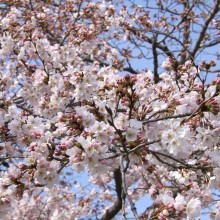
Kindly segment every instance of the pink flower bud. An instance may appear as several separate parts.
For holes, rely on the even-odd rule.
[[[23,164],[21,164],[20,163],[19,167],[23,172],[26,168],[27,170],[27,165]]]

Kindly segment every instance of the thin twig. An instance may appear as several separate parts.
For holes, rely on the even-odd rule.
[[[147,120],[144,120],[143,125],[154,122],[165,120],[169,119],[182,118],[187,116],[191,116],[193,114],[191,113],[188,113],[184,114],[174,115],[163,117],[164,118],[160,118],[149,120],[145,121]]]

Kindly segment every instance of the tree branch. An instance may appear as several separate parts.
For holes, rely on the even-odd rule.
[[[165,45],[159,44],[161,43],[156,42],[155,46],[157,46],[155,47],[163,51],[166,55],[174,58],[175,60],[175,57],[171,51],[169,49],[165,43]],[[132,32],[135,36],[138,36],[138,33],[140,33],[140,31],[135,29],[134,27],[128,27],[128,30]],[[144,40],[148,43],[152,44],[151,45],[153,44],[153,40],[152,39],[148,37],[143,35],[142,38]]]
[[[157,38],[157,34],[156,36],[155,34],[152,46],[153,57],[154,63],[154,81],[155,83],[159,82],[158,66],[158,57],[156,45]]]
[[[185,114],[173,115],[167,116],[160,118],[149,120],[145,120],[143,121],[143,125],[145,125],[145,124],[159,121],[164,120],[177,118],[181,118],[185,117],[190,116],[193,114],[191,113],[187,113]]]
[[[120,168],[116,169],[114,172],[115,187],[116,186],[117,199],[112,207],[109,208],[101,218],[101,220],[111,220],[114,216],[118,214],[122,207],[122,177],[121,173]]]
[[[209,25],[212,20],[219,11],[220,1],[220,0],[217,0],[213,11],[207,19],[200,34],[195,46],[191,54],[192,57],[194,57],[200,47],[201,43],[204,38]]]

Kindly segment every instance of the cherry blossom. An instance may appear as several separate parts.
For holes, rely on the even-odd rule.
[[[194,219],[200,216],[201,206],[201,202],[200,200],[196,198],[193,198],[188,202],[186,210],[188,218],[189,219]]]

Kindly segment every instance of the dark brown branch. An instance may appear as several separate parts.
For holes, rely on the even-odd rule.
[[[175,40],[178,44],[179,43],[182,48],[185,51],[189,54],[191,55],[191,52],[188,48],[181,40],[181,39],[178,38],[172,35],[169,34],[171,33],[167,33],[163,32],[156,30],[158,31],[151,31],[156,33],[162,35],[166,36],[165,37],[165,38],[156,43],[161,43],[165,41],[166,38],[167,40],[167,38]]]
[[[215,46],[220,43],[220,39],[215,39],[217,40],[214,40],[206,44],[200,45],[200,48],[206,48],[210,47]]]
[[[204,71],[210,73],[220,73],[220,69],[212,70],[207,70],[203,68],[200,68],[201,71]]]
[[[122,177],[121,173],[120,168],[116,169],[114,172],[115,187],[116,186],[117,199],[112,207],[109,208],[101,218],[101,220],[110,220],[115,216],[116,216],[121,209],[122,207]]]
[[[160,152],[148,149],[148,153],[149,152],[156,157],[157,160],[162,163],[172,167],[176,169],[183,169],[181,168],[190,169],[197,169],[204,170],[212,168],[209,166],[191,165],[187,163],[183,162],[180,160],[170,155]],[[179,166],[177,166],[173,164],[171,164],[161,159],[158,155],[168,158],[178,163],[178,164],[182,164]]]
[[[192,57],[195,57],[195,55],[199,49],[202,41],[204,38],[209,25],[212,20],[219,11],[220,1],[220,0],[217,0],[213,11],[210,15],[205,22],[205,23],[201,32],[194,48],[191,54]]]
[[[62,163],[60,168],[57,172],[58,174],[68,165],[69,161],[68,159],[66,162]]]
[[[134,148],[128,152],[129,154],[136,151],[141,149],[142,148],[152,144],[160,142],[160,139],[156,140],[150,142],[146,142],[139,145]]]
[[[173,33],[182,23],[187,21],[188,22],[190,21],[187,19],[186,18],[184,15],[181,20],[180,19],[179,23],[174,26],[173,26],[172,30],[168,33],[159,33],[161,34],[165,34],[166,36],[165,38],[158,42],[158,43],[165,42],[166,39],[169,38],[173,38],[172,33],[173,35]],[[184,7],[187,8],[187,12],[185,13],[186,15],[190,13],[193,9],[193,8],[197,2],[197,0],[195,0],[195,1],[189,9],[189,2],[186,3],[182,3],[186,6]],[[184,43],[181,43],[184,49],[185,49],[184,47]],[[160,2],[161,6],[162,8],[162,2]],[[181,15],[179,14],[178,14],[179,16]],[[179,41],[177,42],[182,42],[180,41]],[[176,39],[177,41],[177,38]]]
[[[179,124],[181,125],[189,120],[193,117],[194,117],[195,114],[209,101],[216,95],[216,93],[208,99],[203,101],[195,111],[190,115],[189,116],[188,118],[183,119],[181,123]]]
[[[178,169],[178,167],[163,160],[156,154],[158,153],[151,152],[153,156],[155,156],[157,160],[163,164],[167,164],[166,165],[171,167],[175,169]]]
[[[156,47],[157,48],[163,51],[166,55],[174,58],[175,60],[175,57],[171,51],[169,49],[166,44],[163,45],[157,42],[155,45]],[[141,31],[134,29],[136,28],[130,27],[128,27],[129,31],[131,31],[134,35],[138,37],[138,33]],[[148,37],[143,35],[142,38],[144,40],[148,43],[153,44],[153,40],[152,39]]]
[[[154,82],[157,83],[159,82],[158,65],[158,57],[157,50],[156,46],[157,36],[155,35],[152,46],[153,57],[154,63]]]
[[[136,72],[132,67],[126,67],[122,69],[124,70],[122,71],[130,72],[132,74],[138,74],[137,70]]]
[[[0,161],[10,159],[16,159],[25,158],[25,156],[19,155],[17,156],[10,156],[0,157]]]
[[[148,152],[152,153],[154,156],[159,155],[163,156],[172,160],[183,165],[184,167],[188,167],[189,165],[184,163],[184,162],[181,161],[171,156],[164,153],[148,149]],[[177,168],[179,167],[174,166]]]
[[[143,125],[145,125],[145,124],[159,121],[164,120],[177,118],[181,118],[185,117],[190,116],[193,114],[191,113],[187,113],[185,114],[175,115],[167,116],[160,118],[149,120],[144,121]]]

